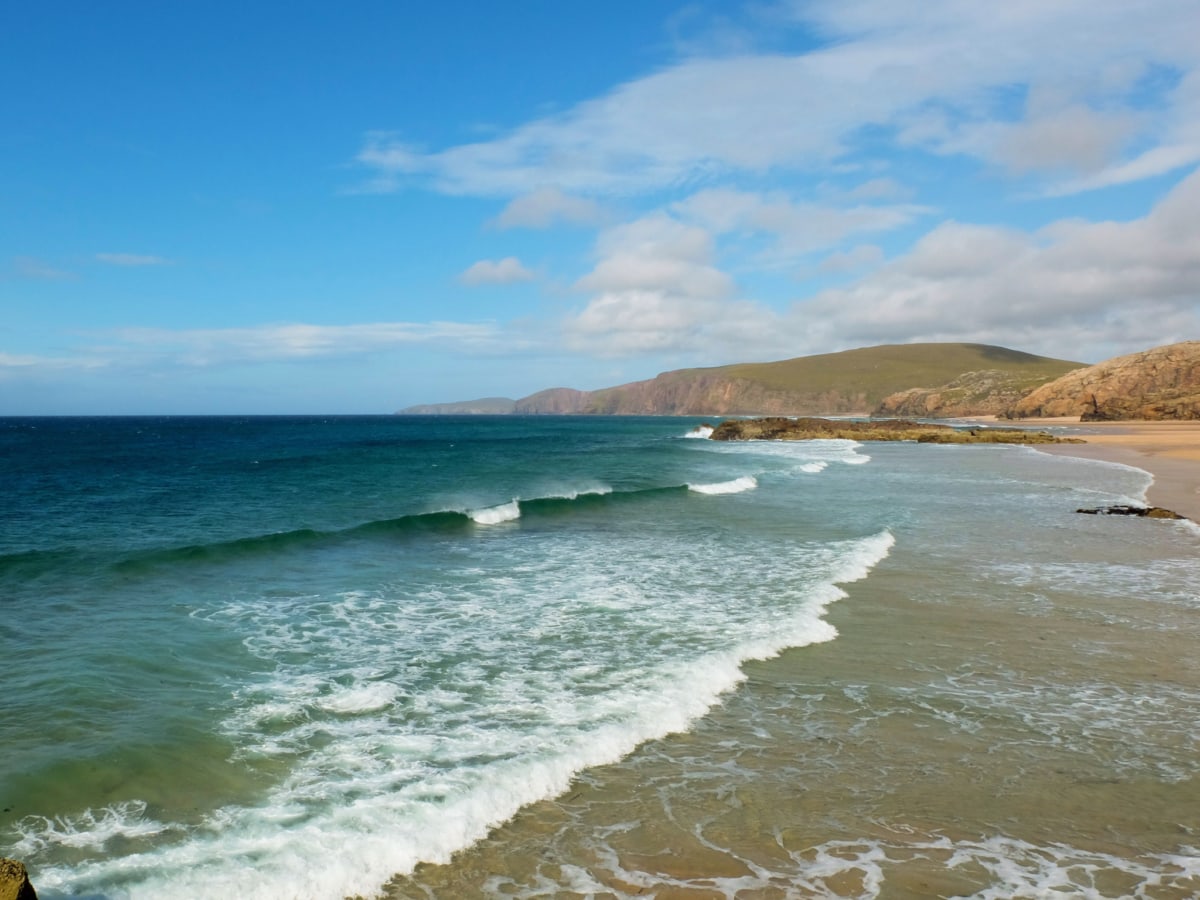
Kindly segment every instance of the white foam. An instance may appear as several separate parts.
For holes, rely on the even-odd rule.
[[[100,850],[113,838],[137,839],[160,834],[180,827],[162,823],[146,817],[147,804],[139,800],[123,801],[98,810],[88,809],[77,815],[49,818],[29,815],[14,826],[20,837],[11,849],[12,856],[29,857],[50,847],[63,847],[79,850]]]
[[[708,425],[699,425],[684,434],[683,437],[690,439],[706,439],[710,438],[714,430],[712,426]]]
[[[845,595],[837,584],[864,577],[895,543],[887,531],[857,540],[808,544],[729,531],[659,535],[653,542],[636,528],[602,543],[558,530],[534,533],[522,542],[471,541],[459,547],[461,567],[377,593],[239,599],[209,618],[252,635],[244,645],[266,663],[258,681],[238,688],[224,732],[244,757],[284,754],[289,769],[256,806],[226,806],[192,829],[126,817],[125,832],[181,829],[180,839],[63,868],[39,864],[39,888],[157,900],[212,895],[272,898],[372,895],[393,875],[424,861],[443,862],[533,801],[560,794],[584,768],[619,760],[644,741],[687,728],[744,678],[742,662],[837,637],[823,617],[827,605]],[[732,561],[756,570],[756,588],[732,604],[718,586]],[[85,823],[73,831],[102,846],[106,828]]]
[[[494,525],[514,521],[520,518],[520,509],[518,501],[514,499],[507,503],[491,507],[468,511],[467,516],[479,525]]]
[[[375,682],[353,686],[340,690],[318,701],[319,706],[326,711],[342,714],[353,714],[377,711],[392,705],[399,691],[396,685],[383,682]]]
[[[744,476],[729,481],[707,484],[689,484],[688,487],[691,492],[712,495],[733,494],[752,490],[757,487],[758,481],[752,476]]]
[[[824,460],[803,463],[797,467],[798,471],[811,474],[819,473],[823,471],[828,467],[829,463]]]
[[[1069,897],[1096,900],[1113,895],[1096,887],[1106,874],[1120,873],[1131,897],[1191,896],[1200,873],[1200,853],[1190,846],[1175,854],[1147,854],[1131,858],[1059,844],[1037,844],[1005,836],[956,841],[941,835],[920,835],[912,828],[893,826],[894,838],[833,840],[810,847],[788,847],[786,835],[776,834],[778,846],[767,863],[697,834],[712,853],[727,857],[741,873],[734,875],[705,874],[694,878],[627,868],[623,856],[603,841],[589,847],[597,862],[589,869],[571,865],[541,867],[523,882],[507,876],[493,876],[484,884],[488,894],[529,900],[570,892],[582,896],[613,895],[613,882],[635,886],[639,895],[653,896],[668,891],[682,895],[696,891],[731,899],[752,896],[781,896],[780,885],[788,885],[787,897],[889,897],[895,876],[895,891],[908,896],[914,875],[927,874],[931,863],[950,871],[959,870],[980,886],[970,900]]]

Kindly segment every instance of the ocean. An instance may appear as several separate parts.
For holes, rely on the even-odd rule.
[[[1200,530],[1193,523],[1077,515],[1076,508],[1142,501],[1151,477],[1137,469],[1005,446],[708,441],[702,418],[373,417],[0,418],[0,854],[24,860],[42,898],[421,898],[1200,897]]]

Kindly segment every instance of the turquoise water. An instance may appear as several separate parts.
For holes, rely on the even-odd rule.
[[[721,718],[747,701],[746,661],[829,652],[845,667],[853,647],[830,622],[886,569],[921,601],[984,570],[1006,590],[974,601],[971,617],[985,623],[1001,605],[1010,631],[1041,612],[1055,623],[1087,611],[1046,613],[1065,584],[1086,583],[1100,610],[1113,590],[1139,597],[1139,628],[1169,620],[1173,636],[1196,626],[1195,528],[1074,516],[1076,506],[1139,500],[1149,481],[1143,472],[999,447],[929,447],[823,442],[730,445],[708,442],[693,419],[325,417],[321,418],[0,419],[4,514],[0,542],[4,718],[0,722],[0,852],[26,861],[45,897],[337,897],[378,892],[392,877],[474,846],[529,805],[563,795],[580,776],[614,763],[638,769],[638,746],[730,726],[703,755],[718,760],[721,746],[755,743],[753,719]],[[1124,750],[1106,749],[1105,767],[1175,786],[1194,783],[1199,690],[1189,675],[1154,695],[1103,681],[1089,667],[1032,691],[993,675],[981,690],[962,673],[930,675],[933,692],[970,702],[1038,725],[1056,747],[1094,737],[1129,744],[1131,731],[1106,723],[1150,710],[1179,724],[1172,732],[1148,727]],[[923,704],[896,663],[911,656],[911,613],[894,611],[894,642],[872,652],[895,703]],[[856,715],[863,727],[881,713],[859,696]],[[482,889],[442,888],[435,896],[493,895]]]

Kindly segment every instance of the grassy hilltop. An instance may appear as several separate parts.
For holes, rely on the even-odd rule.
[[[716,367],[674,370],[650,379],[593,391],[554,388],[511,402],[511,409],[497,409],[494,399],[488,409],[523,414],[705,415],[864,414],[879,411],[883,403],[899,393],[919,389],[923,398],[955,381],[969,386],[954,396],[969,396],[970,411],[956,408],[945,415],[998,412],[1015,398],[1085,364],[1048,358],[994,346],[963,343],[926,343],[880,346],[764,363],[743,363]],[[465,413],[478,408],[479,401],[406,408],[405,413]],[[939,415],[934,408],[904,414]]]

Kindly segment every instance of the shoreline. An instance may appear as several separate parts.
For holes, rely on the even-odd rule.
[[[1038,445],[1035,449],[1045,453],[1118,463],[1142,469],[1155,479],[1147,491],[1148,504],[1167,508],[1200,524],[1200,421],[1134,421],[1082,423],[1075,417],[1003,420],[1024,427],[1051,428],[1083,439],[1087,443]],[[998,420],[993,417],[973,417],[969,421],[992,423]]]

